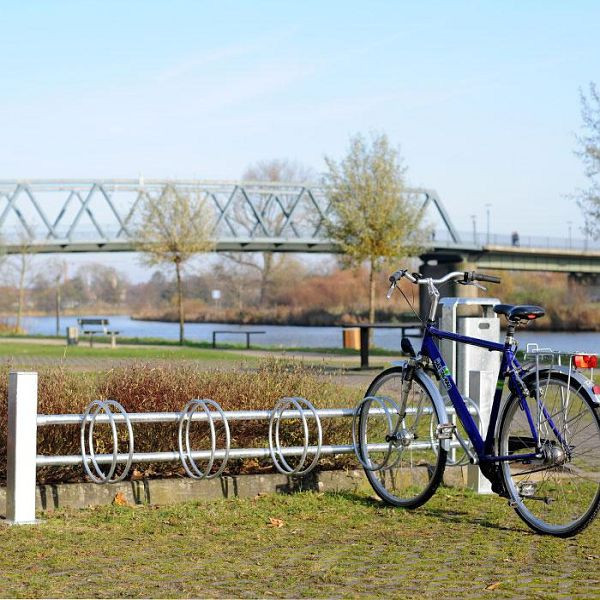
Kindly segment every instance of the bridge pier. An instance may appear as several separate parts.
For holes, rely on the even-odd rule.
[[[596,302],[600,301],[600,274],[597,273],[573,272],[568,274],[568,284],[571,285],[585,286],[587,293],[592,300]]]
[[[440,278],[449,273],[455,271],[467,271],[474,270],[473,264],[469,262],[468,257],[455,254],[442,255],[438,254],[434,256],[426,254],[420,257],[423,263],[420,267],[420,273],[426,277]],[[445,284],[440,290],[440,297],[478,297],[478,288],[470,285],[466,286],[452,281]],[[425,286],[419,286],[419,314],[423,320],[427,320],[430,304],[428,294]]]

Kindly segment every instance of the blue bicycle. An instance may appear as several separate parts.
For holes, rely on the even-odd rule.
[[[493,310],[507,319],[505,343],[492,342],[437,329],[435,322],[439,296],[437,286],[451,280],[467,285],[477,285],[481,282],[500,283],[499,278],[474,272],[454,272],[436,280],[402,270],[391,275],[388,299],[401,278],[426,287],[431,303],[420,352],[416,353],[407,337],[402,339],[402,348],[411,358],[380,373],[371,384],[356,413],[354,433],[357,454],[376,493],[389,504],[414,509],[429,500],[440,483],[451,451],[460,451],[473,464],[477,464],[497,494],[506,498],[522,519],[537,532],[563,537],[575,535],[589,525],[600,509],[600,388],[572,365],[521,365],[516,357],[517,344],[514,338],[515,327],[544,315],[544,309],[537,306],[496,305]],[[472,403],[462,397],[436,343],[441,338],[501,353],[501,364],[487,432],[480,432]],[[453,408],[447,409],[441,391],[448,397]],[[597,356],[589,356],[591,366],[596,366]],[[449,418],[455,414],[460,425]]]

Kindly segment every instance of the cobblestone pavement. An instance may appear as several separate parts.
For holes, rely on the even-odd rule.
[[[37,528],[0,528],[0,597],[84,597],[355,598],[459,599],[504,598],[548,599],[553,598],[600,598],[600,540],[597,523],[577,537],[564,540],[532,534],[519,520],[503,500],[442,488],[426,506],[414,511],[388,508],[363,494],[303,494],[236,499],[165,507],[105,507],[94,510],[58,512]]]

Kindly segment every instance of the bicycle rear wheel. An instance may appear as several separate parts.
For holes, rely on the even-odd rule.
[[[435,433],[440,420],[435,404],[425,387],[417,377],[408,382],[404,380],[402,367],[394,367],[381,373],[371,384],[365,397],[378,396],[392,399],[398,407],[402,406],[403,391],[408,392],[404,415],[391,414],[397,440],[390,444],[386,438],[389,434],[389,417],[376,409],[377,405],[370,402],[363,404],[359,418],[358,438],[360,455],[366,464],[383,465],[379,470],[364,470],[375,492],[387,503],[407,508],[415,508],[425,503],[432,496],[442,479],[448,453],[440,445]]]
[[[595,517],[600,507],[600,421],[594,405],[587,394],[557,376],[549,376],[540,382],[540,400],[545,410],[538,411],[536,398],[526,398],[527,404],[539,435],[541,458],[517,460],[502,463],[503,478],[513,506],[521,518],[536,532],[567,538],[584,529]],[[534,454],[537,449],[521,399],[513,395],[507,399],[500,423],[498,445],[500,455]]]

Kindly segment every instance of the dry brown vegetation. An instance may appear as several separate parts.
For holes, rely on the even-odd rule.
[[[274,293],[270,304],[260,307],[247,305],[243,308],[222,308],[218,310],[201,300],[190,300],[186,311],[190,321],[254,324],[310,325],[345,325],[368,320],[368,275],[364,269],[352,270],[335,269],[330,272],[299,277]],[[566,275],[558,273],[496,271],[503,281],[501,285],[488,285],[488,290],[479,295],[499,297],[504,303],[541,305],[546,309],[547,317],[535,322],[531,327],[557,331],[600,330],[600,303],[593,298],[599,294],[589,284],[577,282]],[[378,306],[375,320],[380,322],[415,319],[414,314],[398,293],[392,302],[385,302],[384,295],[387,285],[387,278],[383,272],[378,278],[377,287]],[[175,309],[152,309],[139,312],[138,318],[165,320],[176,320]],[[402,288],[418,312],[418,294],[414,285],[404,281]],[[447,288],[442,288],[441,295],[451,295]]]
[[[518,273],[496,272],[502,279],[502,284],[497,288],[491,285],[488,291],[490,295],[498,296],[503,302],[518,304],[531,304],[543,306],[546,310],[546,316],[538,321],[531,324],[532,328],[560,331],[571,331],[584,330],[595,331],[600,329],[600,303],[592,300],[589,286],[582,285],[572,280],[565,274],[536,272],[532,273]]]
[[[211,304],[198,299],[187,299],[186,304],[186,319],[191,322],[213,322],[253,324],[329,326],[368,321],[368,272],[364,269],[334,269],[326,273],[303,274],[301,269],[292,268],[292,272],[301,274],[292,280],[287,279],[274,289],[268,302],[261,306],[247,304],[242,307],[225,307],[217,309]],[[378,300],[375,319],[382,322],[403,319],[414,320],[414,314],[405,303],[385,303],[384,292],[387,288],[387,274],[379,273],[377,278]],[[173,321],[178,317],[175,307],[158,309],[154,307],[137,310],[134,318]],[[408,297],[415,300],[415,307],[418,308],[418,294],[414,286],[405,281],[401,285]]]
[[[117,400],[129,412],[179,412],[192,398],[211,398],[220,404],[224,410],[250,410],[271,409],[280,398],[288,396],[307,397],[316,407],[353,406],[359,392],[336,385],[321,374],[281,361],[268,361],[254,371],[202,371],[193,367],[152,367],[142,364],[115,369],[103,374],[82,374],[56,368],[39,373],[38,413],[43,414],[82,413],[87,405],[95,398]],[[79,454],[79,426],[49,426],[38,428],[38,454],[62,455]],[[135,452],[177,450],[177,424],[134,424]],[[232,447],[266,447],[267,421],[245,421],[231,423]],[[5,369],[0,375],[0,480],[6,477],[7,398],[8,373]],[[350,420],[324,419],[322,423],[325,443],[350,443]],[[39,468],[38,481],[54,482],[80,480],[83,476],[82,468]],[[136,476],[183,475],[184,471],[178,463],[136,464]],[[226,474],[272,470],[271,461],[230,461]],[[198,424],[192,439],[195,449],[208,449],[207,428]],[[300,443],[300,427],[286,421],[284,444]],[[352,462],[352,457],[323,457],[319,463],[322,468],[340,467]],[[107,451],[108,432],[99,427],[98,452]],[[126,450],[125,427],[120,431],[122,452]]]

